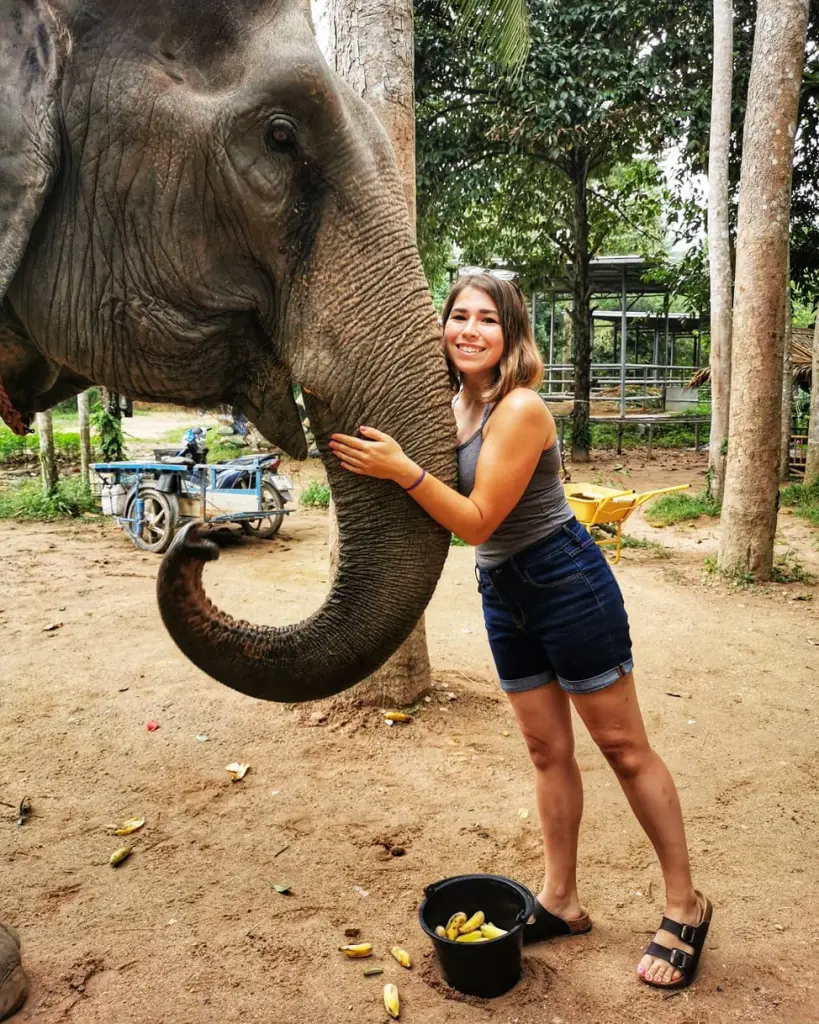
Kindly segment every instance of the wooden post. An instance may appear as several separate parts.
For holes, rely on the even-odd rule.
[[[39,446],[43,491],[46,496],[54,493],[58,479],[53,438],[53,431],[52,412],[48,411],[36,414],[36,427],[39,439]]]
[[[91,445],[90,438],[89,397],[87,391],[77,395],[78,417],[78,426],[80,437],[81,478],[83,487],[88,488],[90,484]]]
[[[698,453],[700,450],[700,424],[698,421],[694,423],[695,447],[695,451]]]
[[[784,329],[781,427],[779,475],[780,482],[787,482],[790,478],[790,461],[793,403],[792,329],[792,315],[790,295],[790,287],[788,286],[784,306]]]
[[[649,460],[652,458],[653,442],[654,427],[654,423],[650,422],[648,428],[648,443],[647,456]]]
[[[620,415],[624,417],[626,413],[626,372],[627,350],[627,295],[626,270],[624,265],[622,272],[621,293],[621,326],[620,349]],[[620,450],[618,446],[618,454]]]
[[[622,447],[623,437],[624,423],[622,419],[618,421],[617,434],[617,446],[616,450],[618,455],[622,454]]]

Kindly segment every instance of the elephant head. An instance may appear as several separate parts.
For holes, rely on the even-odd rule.
[[[370,424],[391,433],[414,459],[447,482],[454,480],[454,427],[438,328],[415,247],[391,147],[372,113],[326,66],[316,46],[305,0],[0,0],[4,36],[0,44],[0,412],[14,425],[95,381],[134,398],[197,405],[233,403],[270,439],[296,458],[307,453],[291,385],[300,383],[337,506],[340,541],[338,569],[323,607],[302,623],[282,628],[252,626],[214,609],[204,593],[201,570],[217,549],[190,527],[178,536],[159,570],[158,591],[162,618],[177,644],[199,667],[226,685],[263,699],[301,701],[337,693],[373,672],[406,637],[431,596],[446,555],[449,536],[394,484],[345,474],[328,452],[328,434]]]

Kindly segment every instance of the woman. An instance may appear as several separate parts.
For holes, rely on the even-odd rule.
[[[542,380],[542,362],[532,337],[522,292],[512,283],[482,272],[459,278],[447,299],[442,313],[445,356],[461,387],[453,405],[458,429],[459,493],[438,480],[408,458],[393,438],[369,426],[360,427],[362,438],[334,434],[330,446],[348,471],[391,480],[406,490],[437,522],[476,548],[477,572],[490,644],[503,690],[507,693],[533,763],[546,860],[545,880],[524,937],[529,942],[590,931],[591,922],[578,897],[576,878],[577,844],[583,801],[581,777],[574,755],[571,703],[613,769],[631,807],[658,854],[666,889],[665,915],[637,970],[645,983],[664,988],[686,987],[693,979],[710,922],[712,905],[693,887],[679,799],[670,773],[648,742],[635,691],[628,622],[618,584],[599,549],[571,512],[558,476],[560,461],[553,417],[535,390]]]

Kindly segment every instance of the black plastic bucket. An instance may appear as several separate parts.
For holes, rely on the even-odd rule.
[[[433,942],[443,977],[449,985],[463,993],[483,997],[501,996],[516,984],[520,976],[524,926],[534,908],[534,896],[524,885],[499,875],[471,874],[441,880],[425,888],[425,898],[419,907],[419,920],[422,928]],[[452,915],[461,910],[469,917],[479,910],[483,911],[487,920],[508,933],[496,939],[475,943],[461,943],[441,937],[434,932],[437,925],[445,925]]]

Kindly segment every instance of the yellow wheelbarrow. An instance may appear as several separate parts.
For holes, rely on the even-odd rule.
[[[591,533],[593,527],[614,526],[614,534],[595,541],[602,548],[613,547],[615,551],[605,551],[609,564],[616,564],[620,561],[622,537],[622,526],[634,510],[658,495],[689,489],[690,484],[683,484],[637,494],[634,490],[620,491],[612,488],[586,483],[565,483],[564,488],[567,500],[577,519]]]

